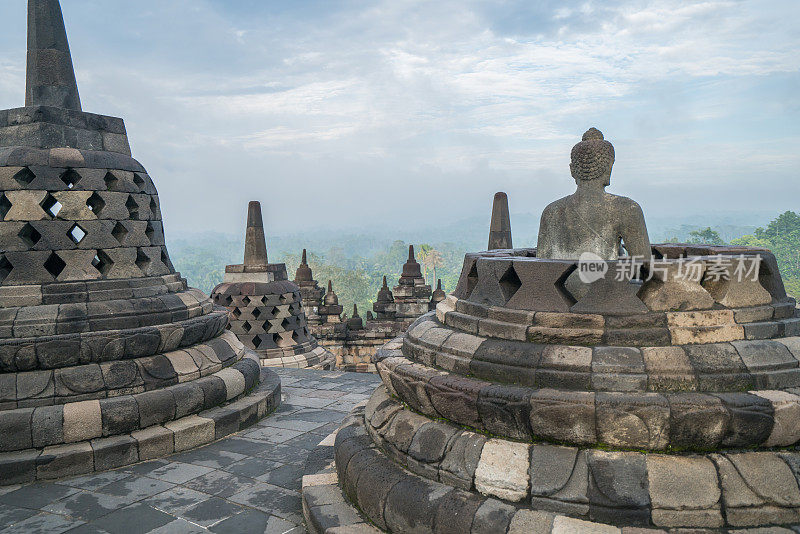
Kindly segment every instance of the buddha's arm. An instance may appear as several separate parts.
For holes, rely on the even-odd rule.
[[[649,259],[651,252],[651,248],[645,221],[641,207],[637,203],[630,201],[631,203],[627,211],[627,216],[623,218],[620,234],[625,247],[629,255]]]
[[[550,207],[548,206],[543,212],[541,217],[537,245],[537,257],[542,258],[549,258],[552,253],[552,243],[551,245],[552,233],[550,227],[551,222]]]

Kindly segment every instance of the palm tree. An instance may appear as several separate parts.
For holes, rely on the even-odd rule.
[[[418,256],[427,276],[432,270],[433,274],[433,281],[437,280],[437,268],[441,266],[444,262],[442,254],[431,246],[426,244],[421,244]],[[430,279],[426,276],[426,282]]]

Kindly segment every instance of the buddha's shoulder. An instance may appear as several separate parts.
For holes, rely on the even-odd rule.
[[[640,206],[637,202],[630,198],[623,196],[616,195],[608,193],[605,193],[605,202],[613,207],[618,210],[624,210],[637,209],[641,210]]]
[[[570,196],[566,196],[552,202],[546,206],[543,212],[543,215],[551,213],[555,213],[562,212],[566,209]]]

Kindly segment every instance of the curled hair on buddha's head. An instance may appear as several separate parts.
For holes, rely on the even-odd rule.
[[[602,132],[595,128],[591,128],[582,136],[582,141],[575,145],[572,150],[570,167],[572,175],[577,183],[604,179],[607,186],[610,182],[610,175],[615,159],[615,152],[612,144],[604,139]]]

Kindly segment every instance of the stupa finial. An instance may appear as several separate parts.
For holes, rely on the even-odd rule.
[[[495,194],[494,199],[490,227],[488,250],[507,249],[513,248],[512,243],[512,237],[507,193],[499,192]]]
[[[267,265],[268,261],[260,202],[256,201],[250,201],[248,208],[248,215],[245,242],[244,265],[247,267]]]
[[[414,247],[413,245],[409,245],[409,253],[408,260],[411,261],[416,261],[415,258],[415,252]]]
[[[26,106],[48,106],[81,111],[81,104],[64,22],[59,0],[28,0],[28,42],[26,88]]]

